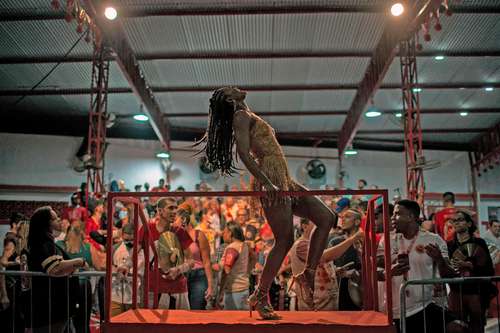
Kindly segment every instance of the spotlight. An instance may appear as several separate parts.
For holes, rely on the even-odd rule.
[[[486,87],[483,89],[487,92],[490,92],[494,90],[494,88],[492,87]]]
[[[160,152],[156,154],[156,157],[162,159],[169,159],[171,155],[170,154],[169,152]]]
[[[395,114],[395,117],[400,118],[402,117],[402,113],[399,113],[399,112]]]
[[[136,114],[138,115],[134,115],[133,118],[138,121],[145,122],[149,120],[149,119],[146,115],[142,114]]]
[[[391,6],[391,14],[396,17],[401,15],[404,11],[404,6],[400,3],[396,3]]]
[[[460,112],[459,115],[463,117],[467,116],[468,114],[468,112]]]
[[[444,60],[445,57],[442,55],[438,55],[434,57],[434,59],[439,61]]]
[[[116,9],[113,7],[106,7],[104,13],[105,17],[110,20],[115,20],[118,14]]]

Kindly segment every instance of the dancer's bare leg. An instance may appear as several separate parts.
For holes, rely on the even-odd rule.
[[[287,203],[273,205],[269,207],[263,207],[264,209],[265,215],[274,235],[275,241],[274,247],[270,251],[265,263],[259,285],[259,288],[263,291],[268,291],[285,257],[292,246],[294,241],[291,200],[287,200]]]
[[[315,196],[303,196],[298,199],[297,203],[293,208],[293,214],[308,219],[313,222],[316,226],[311,236],[307,259],[304,273],[310,286],[314,291],[314,273],[322,255],[327,243],[329,233],[332,227],[335,227],[337,223],[337,215],[330,210],[322,200]],[[306,187],[296,184],[302,190],[307,191]]]

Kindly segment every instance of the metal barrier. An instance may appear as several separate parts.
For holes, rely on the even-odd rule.
[[[495,282],[498,290],[498,282],[500,282],[500,276],[494,276],[490,277],[478,277],[456,278],[425,279],[421,280],[410,280],[403,283],[400,289],[400,327],[401,333],[406,333],[407,331],[406,323],[407,319],[406,316],[407,306],[406,302],[408,286],[422,286],[422,295],[426,295],[424,290],[426,285],[434,285],[432,286],[441,285],[443,291],[447,290],[446,285],[454,285],[458,284],[460,288],[460,302],[461,312],[463,312],[462,303],[462,286],[465,284],[471,284],[481,282]],[[445,294],[440,296],[441,300],[441,304],[437,304],[442,308],[443,330],[443,333],[446,333],[446,324],[445,319],[447,308],[445,301],[449,295]],[[497,294],[496,299],[496,314],[497,328],[500,328],[500,311],[498,307],[500,303],[499,298],[499,294]],[[422,305],[424,310],[430,303],[433,303],[432,299],[426,299],[422,296]],[[426,312],[423,310],[424,329],[420,332],[427,333],[427,323]],[[432,331],[431,333],[440,333],[438,332]]]
[[[34,279],[48,279],[48,285],[47,296],[51,297],[52,293],[52,286],[51,282],[55,277],[40,272],[26,271],[14,271],[4,270],[0,272],[0,276],[5,278],[10,277],[15,279],[10,292],[9,303],[9,307],[6,307],[5,311],[11,308],[11,322],[6,322],[0,323],[3,326],[1,331],[7,333],[24,332],[24,328],[30,328],[33,321],[33,313],[40,310],[33,308],[33,289],[30,287]],[[66,322],[70,325],[63,330],[68,333],[74,330],[70,327],[76,328],[75,323],[70,320],[72,318],[69,307],[70,301],[70,297],[77,293],[80,301],[81,293],[80,287],[76,290],[72,290],[67,282],[66,298]],[[88,301],[92,302],[92,297],[89,301],[87,298],[88,292],[88,280],[84,281],[84,304],[78,304],[77,311],[83,306],[84,316],[83,320],[85,324],[83,329],[74,329],[79,333],[86,333],[90,332],[87,322],[90,317],[90,313],[88,313],[89,306]],[[78,278],[78,284],[81,282],[80,278],[84,277],[88,278],[95,277],[105,278],[107,272],[101,271],[87,271],[73,274],[69,276],[57,277],[57,279],[67,279],[68,283],[70,278]],[[52,302],[47,302],[49,305],[48,311],[49,315],[48,322],[48,332],[53,332],[51,318]],[[103,327],[104,319],[101,315],[100,320],[100,327]],[[19,327],[22,325],[26,327]],[[36,333],[37,329],[33,331]]]

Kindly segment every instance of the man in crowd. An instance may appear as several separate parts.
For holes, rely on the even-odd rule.
[[[494,265],[500,264],[500,223],[497,219],[493,219],[489,221],[489,227],[484,235],[484,239],[488,245],[493,262]]]
[[[393,312],[397,329],[400,327],[400,287],[406,280],[418,280],[435,278],[435,266],[441,277],[449,277],[454,276],[454,272],[449,263],[447,246],[443,239],[437,235],[420,229],[418,222],[420,214],[420,208],[417,202],[409,200],[401,200],[395,206],[392,220],[397,236],[391,239],[391,258],[393,263],[391,268],[392,284]],[[406,333],[423,332],[425,322],[427,332],[443,332],[443,313],[444,309],[432,302],[433,290],[432,284],[423,286],[409,286],[406,290]],[[379,255],[383,255],[384,243],[384,238],[379,243]],[[445,319],[446,323],[451,321],[450,316],[446,314]],[[383,275],[379,277],[380,281],[384,279]],[[385,291],[382,297],[385,297]]]
[[[70,206],[65,208],[62,213],[62,219],[64,224],[71,225],[75,225],[75,224],[79,227],[83,229],[82,223],[86,222],[88,215],[87,209],[81,206],[80,192],[76,192],[72,194],[70,201]]]
[[[246,231],[246,227],[249,220],[249,213],[248,209],[244,208],[239,208],[236,215],[236,222],[239,224],[243,231],[244,232]]]
[[[352,311],[361,310],[361,299],[349,293],[349,281],[350,279],[357,284],[360,284],[361,270],[361,258],[362,244],[359,242],[353,242],[342,255],[334,260],[335,266],[340,269],[341,275],[339,294],[339,310]],[[362,214],[358,211],[353,209],[349,209],[340,215],[339,224],[343,234],[332,239],[328,245],[328,248],[334,247],[357,234],[360,229]]]
[[[440,210],[434,215],[434,219],[435,231],[439,236],[446,241],[449,241],[453,239],[453,226],[450,222],[454,215],[456,211],[455,206],[455,197],[454,193],[450,192],[445,192],[442,197],[444,209]]]
[[[184,253],[185,260],[182,265],[171,267],[168,272],[161,271],[158,279],[159,283],[158,289],[159,293],[159,306],[162,308],[184,309],[189,310],[189,304],[187,284],[187,279],[182,273],[188,272],[192,263],[189,247],[193,241],[185,229],[172,225],[175,220],[177,208],[177,203],[174,198],[169,197],[158,200],[157,207],[157,215],[148,223],[149,237],[149,246],[155,246],[164,232],[170,232],[176,235],[173,243],[179,243]],[[150,292],[154,291],[157,279],[152,265],[150,265]],[[146,246],[144,236],[144,228],[139,229],[139,240],[142,246]]]

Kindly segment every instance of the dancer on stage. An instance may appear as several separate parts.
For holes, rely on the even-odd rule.
[[[205,143],[202,150],[207,157],[208,165],[214,170],[219,170],[224,175],[232,175],[235,170],[233,159],[233,146],[235,142],[238,156],[255,178],[254,190],[266,190],[268,194],[260,199],[267,219],[275,236],[275,244],[269,255],[265,264],[259,286],[249,298],[250,309],[256,309],[263,319],[281,319],[279,315],[275,313],[268,299],[269,288],[280,267],[283,260],[294,242],[292,216],[296,215],[311,220],[317,227],[312,235],[304,271],[294,277],[296,282],[300,285],[299,292],[303,293],[303,299],[314,309],[313,299],[315,271],[327,242],[328,232],[337,224],[337,216],[318,198],[314,196],[291,197],[278,195],[278,191],[297,191],[308,190],[291,179],[283,152],[275,136],[274,129],[266,122],[251,111],[245,102],[246,93],[235,87],[224,87],[215,91],[210,100],[208,128],[204,136],[197,144]]]

